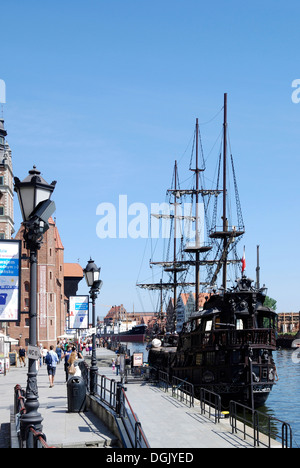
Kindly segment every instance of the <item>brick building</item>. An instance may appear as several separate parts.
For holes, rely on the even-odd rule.
[[[112,306],[104,318],[104,325],[108,325],[117,326],[119,322],[123,322],[125,329],[129,329],[133,326],[143,324],[147,325],[151,325],[151,321],[152,322],[156,315],[154,312],[128,312],[122,304],[119,306]]]
[[[14,194],[13,189],[13,176],[12,157],[11,150],[5,138],[7,133],[4,127],[4,120],[0,118],[0,239],[11,239],[14,232],[14,215],[13,198]]]
[[[300,325],[300,312],[281,312],[283,313],[278,313],[278,332],[281,333],[294,333],[300,330],[299,323]]]
[[[49,228],[44,235],[43,243],[38,253],[37,278],[37,341],[47,347],[56,343],[57,337],[65,333],[68,304],[68,297],[77,293],[78,283],[83,277],[82,268],[77,264],[64,264],[64,249],[55,221],[50,217],[49,222]],[[6,140],[7,133],[4,127],[4,120],[0,118],[0,239],[12,239],[14,232],[14,190],[12,156],[10,148]],[[21,299],[20,322],[0,322],[0,331],[19,341],[20,346],[27,346],[29,339],[30,278],[29,253],[26,249],[23,240],[23,226],[21,226],[15,238],[22,241],[21,282]]]
[[[56,344],[57,336],[63,335],[65,331],[66,315],[66,310],[64,290],[64,248],[62,244],[58,230],[54,221],[51,217],[49,220],[49,228],[44,235],[44,240],[40,250],[38,252],[37,279],[37,307],[38,311],[37,322],[37,341],[47,347]],[[20,322],[8,324],[7,329],[9,336],[18,340],[21,346],[27,346],[29,337],[30,278],[30,270],[29,253],[22,242],[21,292],[21,305]],[[16,234],[16,239],[23,240],[23,225]]]

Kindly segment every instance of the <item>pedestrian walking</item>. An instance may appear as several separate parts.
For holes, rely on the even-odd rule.
[[[20,347],[19,352],[19,357],[20,367],[22,367],[22,362],[25,368],[26,367],[25,356],[26,358],[26,353],[25,349]]]
[[[42,354],[43,350],[43,346],[41,342],[39,346],[40,348],[40,352],[39,365],[41,368],[43,361],[43,352]]]
[[[49,378],[50,387],[51,389],[54,385],[54,379],[56,371],[56,366],[58,362],[58,357],[56,353],[53,349],[54,349],[54,345],[50,345],[50,350],[47,355],[45,361],[47,365],[47,370]]]
[[[48,353],[48,351],[46,347],[44,347],[42,351],[42,354],[43,364],[45,364],[45,359]]]
[[[60,344],[57,344],[56,351],[55,351],[57,355],[59,360],[58,363],[62,362],[61,361],[62,355],[62,349]]]
[[[64,367],[66,378],[66,383],[68,380],[68,368],[69,366],[68,361],[70,357],[71,353],[71,346],[68,346],[66,351],[65,352],[63,357],[64,359]]]
[[[118,354],[116,358],[116,373],[117,377],[119,375],[120,365],[120,355]]]

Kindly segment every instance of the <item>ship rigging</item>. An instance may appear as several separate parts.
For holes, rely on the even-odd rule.
[[[223,403],[231,399],[248,403],[253,407],[258,406],[265,402],[277,378],[276,368],[271,352],[276,349],[276,313],[271,309],[264,306],[265,296],[264,288],[259,288],[259,280],[254,287],[250,278],[246,277],[242,261],[238,256],[236,247],[245,232],[232,155],[228,166],[227,145],[227,94],[224,95],[222,145],[218,165],[216,184],[212,190],[205,188],[203,175],[206,169],[204,161],[198,119],[196,120],[195,139],[195,166],[189,165],[195,177],[193,189],[181,189],[179,183],[177,161],[174,168],[173,186],[169,191],[173,205],[173,214],[169,216],[173,222],[173,258],[158,262],[150,262],[150,266],[160,266],[169,276],[169,280],[156,283],[141,283],[137,286],[151,290],[160,289],[161,297],[160,311],[157,315],[157,333],[162,333],[165,325],[162,306],[163,290],[173,290],[174,313],[172,327],[180,332],[177,345],[168,346],[166,335],[162,336],[163,346],[149,349],[149,364],[157,369],[186,380],[194,385],[196,393],[205,388],[221,395]],[[178,289],[187,286],[195,286],[195,306],[192,314],[179,330],[176,322]],[[189,224],[195,223],[195,237],[184,244],[182,232],[178,235],[179,219]],[[228,167],[230,165],[233,183],[236,217],[234,221],[229,216]],[[195,202],[194,213],[183,213],[179,208],[182,196],[190,195]],[[231,263],[237,266],[235,284],[228,288],[228,267]],[[199,311],[200,286],[205,287],[207,294],[203,309]],[[194,267],[194,282],[186,282],[187,272],[190,266]],[[206,266],[206,281],[200,282],[200,266]],[[216,282],[221,271],[222,275],[221,287],[217,288]],[[200,196],[203,204],[203,220],[200,213]],[[206,231],[208,242],[204,243],[204,224]],[[180,239],[180,255],[177,249],[177,240]],[[220,211],[217,204],[220,197],[222,201]],[[202,155],[202,165],[198,163]]]

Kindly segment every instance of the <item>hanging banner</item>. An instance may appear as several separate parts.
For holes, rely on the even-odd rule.
[[[21,260],[21,241],[17,240],[1,240],[0,243],[0,322],[19,321],[20,319],[20,292]]]
[[[88,329],[89,300],[89,295],[85,296],[69,296],[69,329]]]

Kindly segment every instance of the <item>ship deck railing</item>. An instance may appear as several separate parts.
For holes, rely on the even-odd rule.
[[[268,347],[276,347],[276,339],[275,330],[261,328],[263,329],[249,329],[239,330],[217,329],[210,331],[203,332],[195,331],[190,333],[186,336],[182,335],[180,344],[184,347],[186,341],[188,346],[195,347],[216,347],[214,346],[233,347],[246,345],[250,345],[255,348],[261,346]]]

